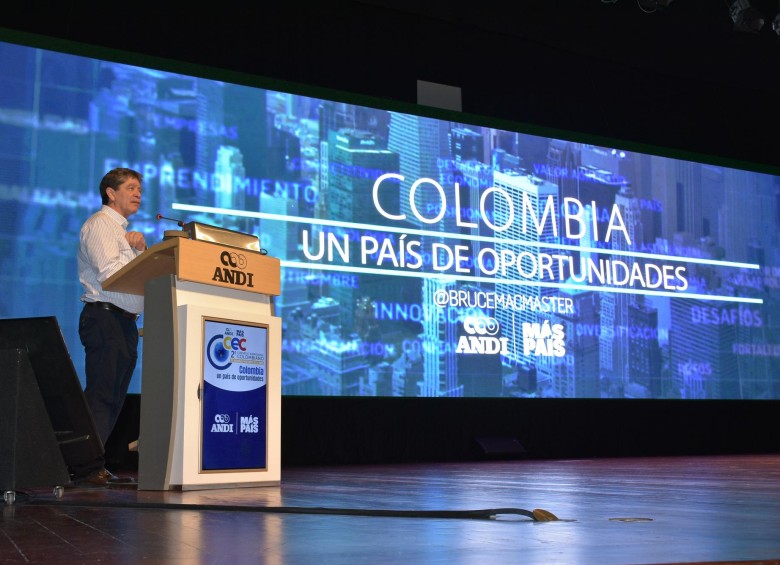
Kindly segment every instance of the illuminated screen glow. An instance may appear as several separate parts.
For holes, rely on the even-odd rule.
[[[143,204],[129,225],[155,244],[175,225],[157,215],[257,234],[262,248],[282,261],[282,291],[274,306],[282,321],[282,392],[286,395],[341,396],[780,399],[779,281],[780,178],[774,174],[583,142],[501,128],[457,114],[438,117],[330,99],[0,42],[0,148],[1,318],[56,315],[83,383],[83,352],[77,333],[81,289],[76,270],[77,235],[82,222],[100,206],[98,184],[105,171],[122,165],[144,174]],[[140,364],[130,392],[141,391]]]

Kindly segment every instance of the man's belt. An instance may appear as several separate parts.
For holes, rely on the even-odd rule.
[[[112,303],[106,302],[96,301],[94,302],[86,302],[85,305],[91,307],[99,308],[117,313],[125,317],[136,322],[140,315],[128,311],[121,308],[117,306]]]

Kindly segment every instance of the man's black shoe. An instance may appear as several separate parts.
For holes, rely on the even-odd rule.
[[[135,483],[134,479],[127,477],[119,477],[113,474],[105,468],[100,469],[92,472],[82,479],[75,482],[78,484],[84,484],[96,486],[105,486],[130,485]]]

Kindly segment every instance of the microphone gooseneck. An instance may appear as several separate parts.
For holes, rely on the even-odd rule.
[[[180,220],[172,218],[166,217],[160,214],[157,214],[157,220],[166,220],[176,222],[179,227],[183,227],[184,226],[184,222]]]

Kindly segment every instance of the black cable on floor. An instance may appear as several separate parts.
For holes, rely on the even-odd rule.
[[[32,499],[26,504],[42,506],[97,507],[180,510],[275,513],[299,514],[337,515],[382,517],[428,518],[494,520],[503,515],[525,516],[536,522],[559,521],[555,515],[543,509],[535,509],[531,511],[519,508],[497,508],[470,510],[394,510],[277,506],[270,507],[261,506],[194,504],[115,502],[73,501]]]

